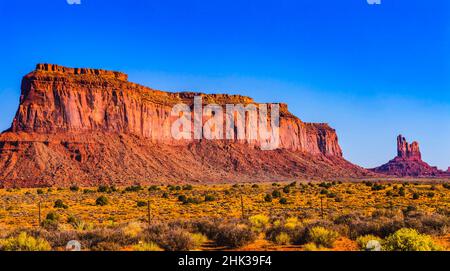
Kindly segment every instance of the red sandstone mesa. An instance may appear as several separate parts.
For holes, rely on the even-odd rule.
[[[385,164],[379,167],[372,169],[373,172],[389,175],[394,175],[400,177],[405,177],[409,176],[416,177],[432,177],[447,176],[446,172],[440,170],[436,167],[433,167],[422,161],[421,154],[418,142],[414,142],[409,144],[403,136],[399,135],[397,138],[397,157]]]
[[[122,184],[137,182],[145,183],[251,181],[270,181],[312,177],[359,177],[373,174],[348,162],[343,158],[335,130],[326,124],[306,123],[291,114],[284,103],[280,108],[280,148],[273,151],[259,150],[260,142],[241,142],[237,140],[222,140],[218,141],[192,140],[177,141],[171,137],[171,125],[174,119],[170,114],[173,106],[179,103],[192,105],[194,96],[201,95],[205,104],[248,104],[255,103],[250,97],[222,94],[210,95],[188,92],[175,93],[159,91],[129,82],[126,74],[110,71],[80,68],[69,68],[48,64],[38,64],[35,70],[24,77],[22,82],[20,104],[10,129],[0,135],[0,184],[23,186],[113,183]]]

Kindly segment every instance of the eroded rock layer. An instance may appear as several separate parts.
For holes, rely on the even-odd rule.
[[[170,115],[174,105],[183,103],[192,107],[194,96],[201,96],[204,104],[217,104],[223,106],[227,104],[256,104],[250,97],[220,94],[212,95],[188,92],[174,93],[151,89],[128,81],[127,75],[119,72],[82,68],[70,68],[48,64],[38,64],[36,70],[23,77],[20,104],[10,129],[0,135],[0,179],[3,185],[12,184],[23,186],[48,185],[68,185],[72,183],[93,184],[105,182],[113,183],[152,182],[176,182],[267,181],[305,177],[353,177],[371,175],[367,171],[344,160],[335,130],[325,124],[305,123],[290,113],[284,103],[280,107],[280,143],[277,150],[265,151],[260,149],[262,139],[258,138],[251,142],[239,140],[175,140],[171,134],[171,127],[176,118]],[[207,121],[207,117],[202,118],[203,123]]]

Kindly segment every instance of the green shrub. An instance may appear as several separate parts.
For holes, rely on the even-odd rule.
[[[124,189],[124,192],[138,192],[144,189],[143,188],[141,185],[132,185],[134,186],[129,186]]]
[[[282,197],[279,201],[280,204],[287,204],[288,203],[287,199],[283,197],[283,199]]]
[[[261,232],[262,231],[266,228],[269,223],[269,217],[268,217],[264,215],[254,215],[249,218],[249,221],[253,230],[257,232]]]
[[[289,186],[285,186],[283,189],[283,192],[287,194],[290,193],[290,187]]]
[[[185,185],[181,188],[184,190],[192,190],[193,188],[193,186],[191,185]]]
[[[39,195],[44,194],[44,191],[41,189],[37,189],[37,194]]]
[[[418,233],[417,231],[413,229],[403,228],[386,238],[385,245],[385,249],[389,251],[436,251],[443,249],[435,244],[430,236]]]
[[[308,232],[307,238],[309,242],[313,242],[314,243],[318,246],[324,246],[322,247],[332,248],[339,235],[337,232],[321,227],[312,227]]]
[[[206,194],[204,198],[205,203],[206,202],[210,202],[215,200],[215,197],[213,196],[214,195]]]
[[[413,194],[413,198],[412,196],[413,200],[416,200],[420,198],[420,194],[416,192],[414,193]]]
[[[136,207],[144,207],[148,205],[149,204],[145,201],[137,201],[136,205],[138,206]]]
[[[59,200],[56,200],[54,204],[54,208],[56,208],[67,209],[68,207],[61,199],[57,199]]]
[[[73,186],[70,186],[69,190],[70,188],[70,191],[75,192],[79,191],[79,187],[75,185],[71,185]]]
[[[289,235],[287,233],[283,232],[282,232],[276,236],[275,239],[275,243],[279,245],[289,245],[291,243],[291,239]]]
[[[159,186],[155,185],[151,185],[148,190],[149,191],[157,191],[161,190]]]
[[[99,206],[103,206],[107,205],[109,201],[108,202],[108,198],[104,196],[101,196],[97,198],[96,201],[96,205]]]
[[[11,237],[4,240],[0,240],[0,250],[5,251],[47,251],[51,250],[51,246],[46,240],[39,238],[35,238],[26,234],[25,232],[21,232],[17,237]]]
[[[267,202],[272,202],[272,198],[273,199],[271,195],[270,194],[266,194],[264,198],[264,201]]]
[[[281,192],[278,190],[274,190],[272,193],[272,197],[274,198],[278,198],[281,197]]]
[[[194,248],[198,248],[202,246],[202,245],[208,241],[208,238],[204,235],[200,233],[191,233],[190,235],[193,242]]]

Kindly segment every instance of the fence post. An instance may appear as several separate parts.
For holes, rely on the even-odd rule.
[[[41,203],[39,200],[38,205],[38,227],[41,227]]]
[[[148,215],[148,223],[150,227],[151,221],[151,208],[150,201],[149,199],[147,203]]]
[[[323,210],[323,199],[324,198],[320,197],[320,202],[321,214],[321,218],[322,220],[324,215]]]
[[[240,195],[241,205],[242,219],[245,219],[245,213],[243,200],[243,196],[242,194]]]

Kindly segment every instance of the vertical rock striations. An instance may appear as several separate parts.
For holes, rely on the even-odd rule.
[[[182,181],[203,181],[276,180],[282,178],[334,176],[366,176],[368,172],[344,160],[335,130],[326,124],[306,123],[291,114],[285,104],[280,105],[280,142],[278,150],[260,151],[261,141],[259,137],[253,142],[243,142],[239,140],[174,140],[171,134],[171,127],[175,118],[170,115],[174,105],[183,103],[193,107],[193,96],[201,96],[204,104],[217,104],[223,107],[228,104],[258,105],[251,98],[239,95],[207,94],[188,92],[173,93],[156,90],[129,82],[126,73],[86,68],[70,68],[49,64],[38,64],[35,70],[22,79],[20,104],[10,129],[0,135],[0,180],[26,185],[49,183],[85,182],[89,184],[99,182],[132,182],[138,180],[145,182]],[[207,118],[203,117],[202,122],[206,122]]]
[[[446,173],[437,169],[437,167],[433,167],[422,161],[422,158],[418,142],[414,142],[409,144],[403,136],[399,135],[397,138],[397,157],[385,164],[377,168],[371,169],[374,172],[388,175],[392,175],[402,177],[424,177],[445,176]]]

